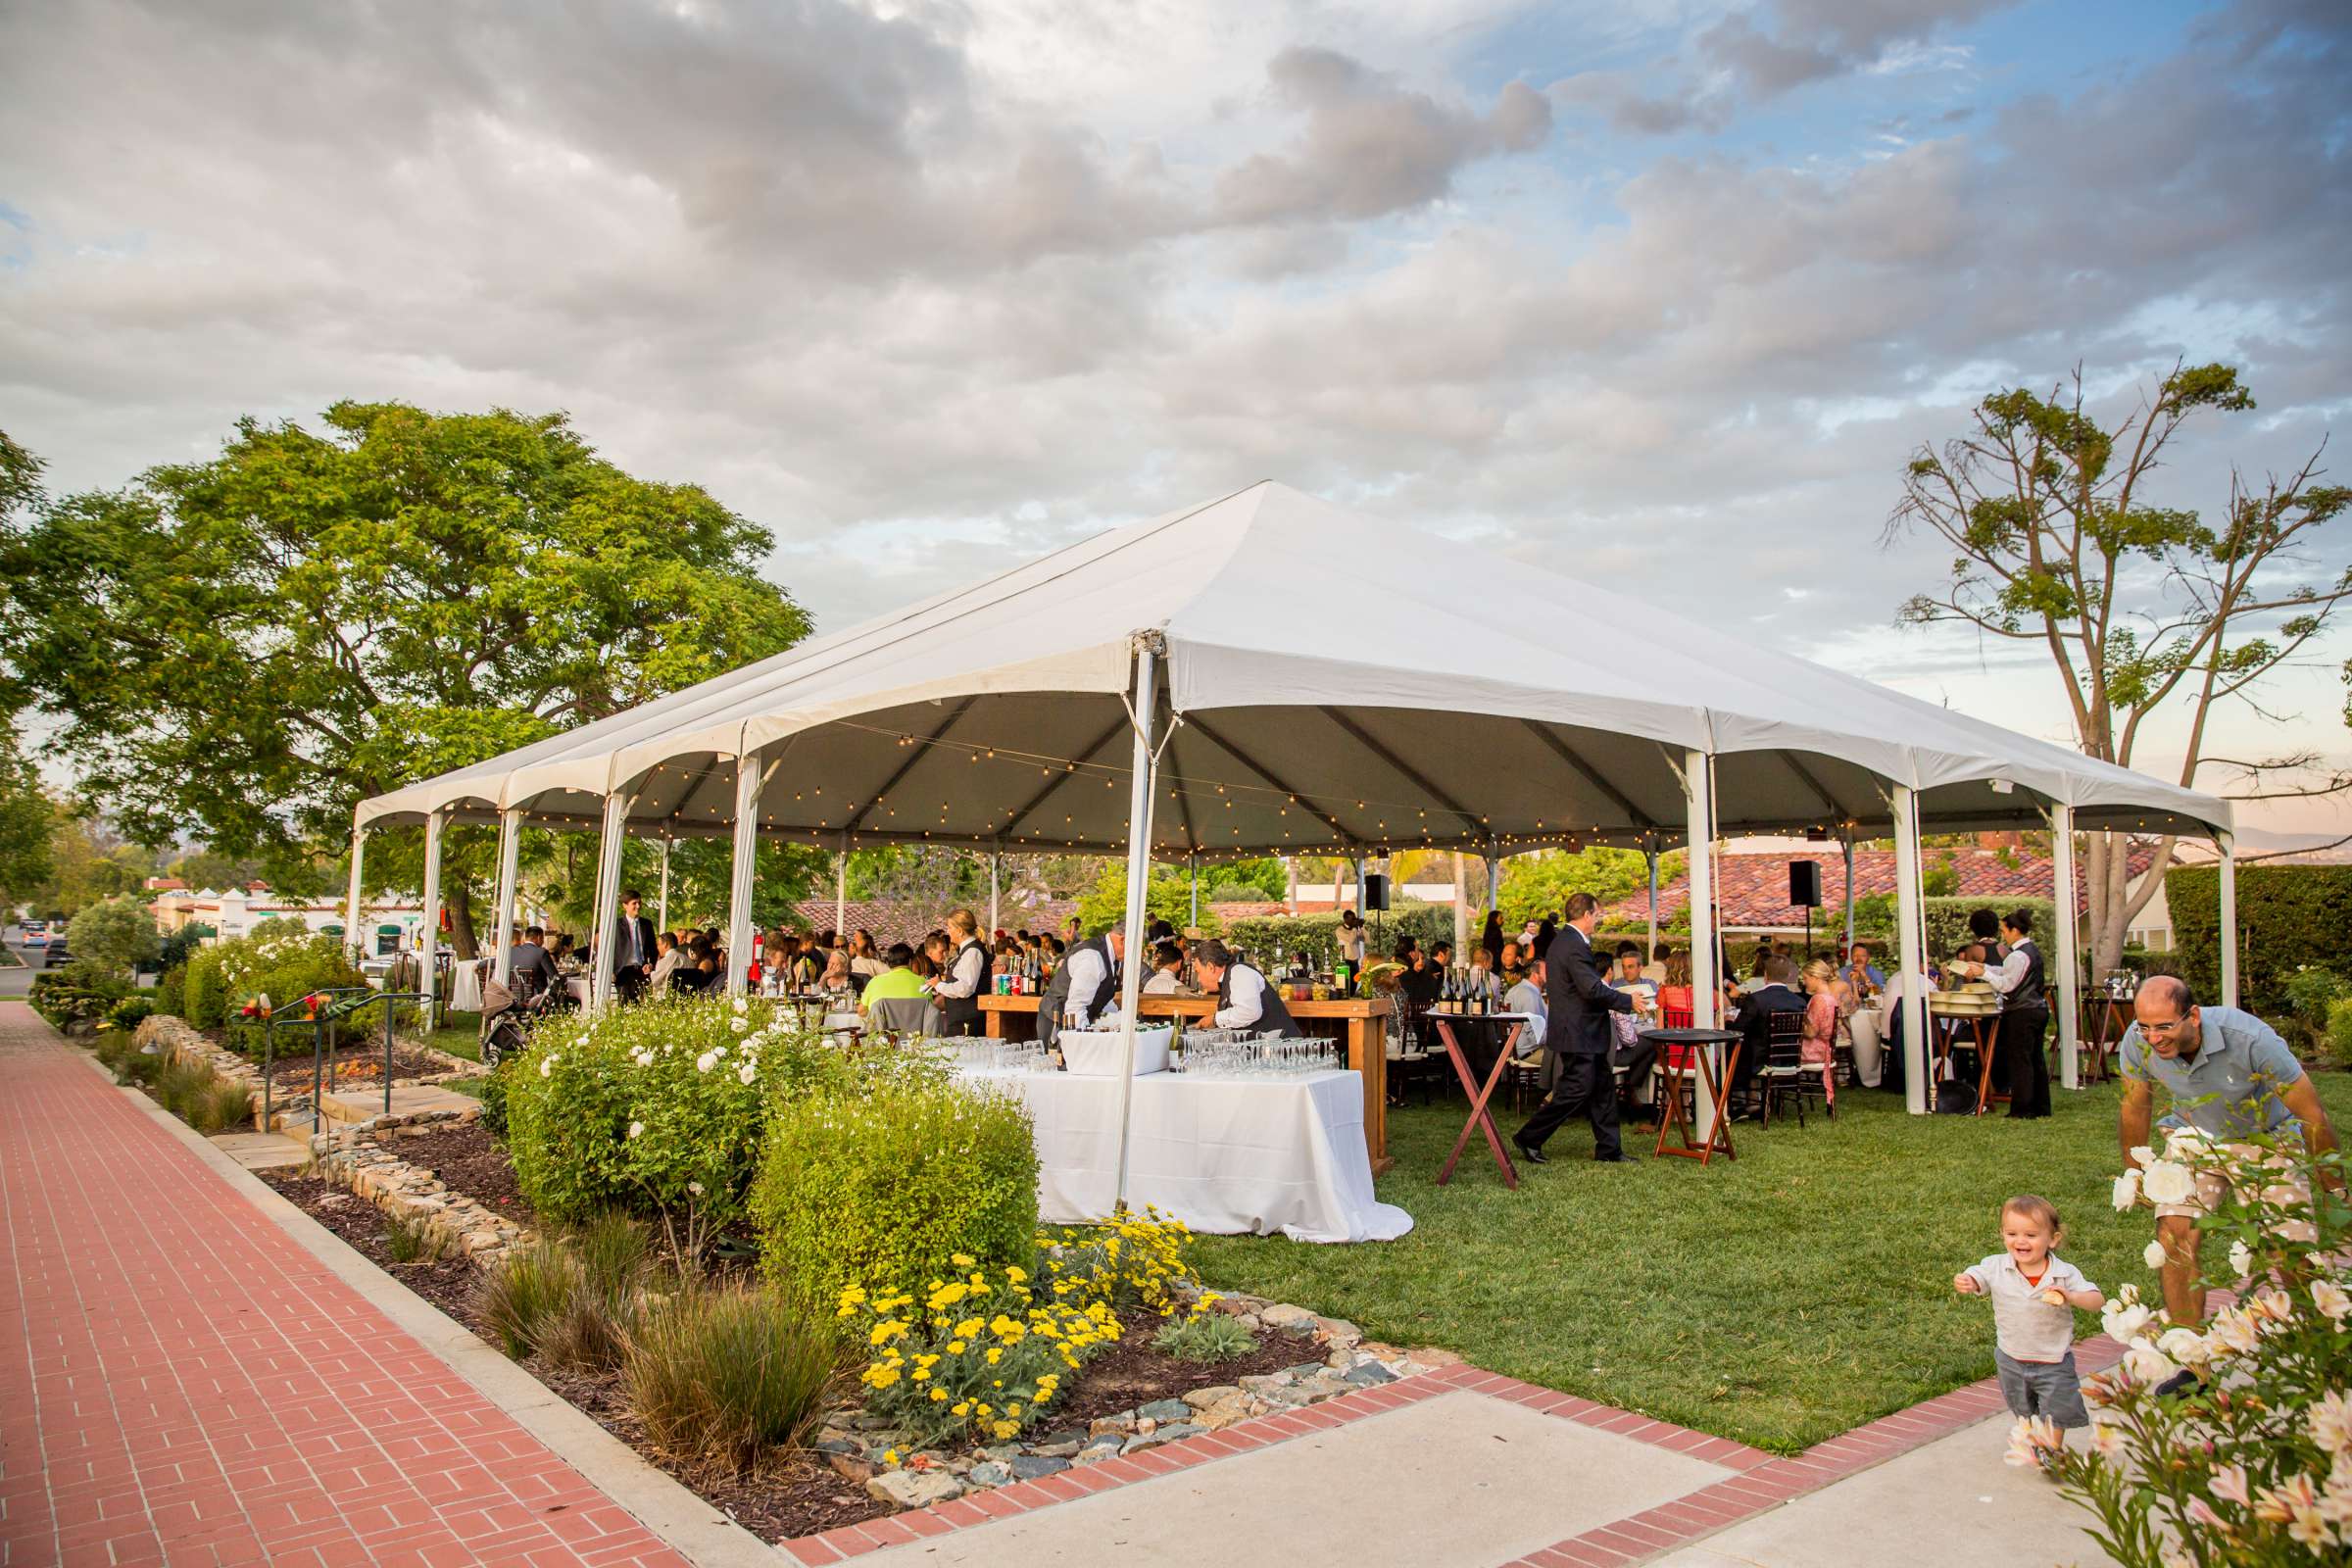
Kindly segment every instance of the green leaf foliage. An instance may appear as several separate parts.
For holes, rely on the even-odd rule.
[[[2236,901],[2240,947],[2240,1004],[2268,1018],[2285,1019],[2295,1010],[2290,986],[2299,967],[2322,966],[2352,973],[2352,865],[2251,865],[2238,869]],[[2166,872],[2166,897],[2174,927],[2176,968],[2204,1003],[2220,1001],[2219,867],[2178,866]]]
[[[145,905],[130,897],[119,897],[86,906],[74,916],[67,929],[68,946],[74,957],[112,975],[127,974],[134,965],[153,959],[159,949],[159,936],[152,913]]]

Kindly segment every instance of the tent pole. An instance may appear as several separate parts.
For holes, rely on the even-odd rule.
[[[596,911],[591,927],[592,960],[590,1009],[600,1012],[612,1004],[614,992],[614,947],[623,852],[625,845],[627,816],[633,798],[615,790],[605,797],[596,884]]]
[[[1654,833],[1649,839],[1646,852],[1648,900],[1647,941],[1645,963],[1656,962],[1659,891],[1659,856]]]
[[[997,931],[1001,930],[1000,903],[1002,854],[998,851],[992,851],[989,858],[990,892],[989,916],[992,943]]]
[[[1118,1152],[1113,1213],[1125,1209],[1129,1164],[1137,1017],[1144,956],[1142,946],[1150,858],[1153,773],[1152,736],[1156,698],[1157,656],[1164,643],[1160,633],[1142,633],[1136,640],[1137,658],[1124,930],[1125,960],[1120,966],[1120,1024],[1123,1069],[1120,1080]]]
[[[2055,1000],[2062,1052],[2062,1086],[2068,1090],[2079,1089],[2079,1021],[2080,988],[2072,808],[2064,804],[2053,804],[2051,812],[2054,884],[2053,918],[2057,964],[2053,979],[2059,992]]]
[[[727,948],[726,994],[741,997],[748,988],[752,922],[752,908],[757,854],[757,821],[761,783],[760,755],[756,750],[738,757],[735,795]]]
[[[667,917],[667,906],[670,885],[671,859],[671,841],[665,832],[660,846],[660,877],[657,906],[658,922],[664,931],[671,929]]]
[[[432,1033],[441,906],[442,811],[437,808],[427,813],[425,821],[424,868],[422,925],[419,935],[420,978],[418,989],[422,995],[422,1033]]]
[[[363,927],[363,866],[367,829],[355,823],[352,840],[351,863],[346,932],[347,943],[354,948],[356,957],[364,958],[368,954],[369,934]]]
[[[2233,833],[2226,830],[2215,834],[2215,843],[2220,855],[2219,867],[2221,1005],[2235,1008],[2239,1004],[2239,960],[2236,907],[2236,864]]]
[[[1712,1029],[1719,1025],[1712,864],[1712,804],[1707,753],[1696,749],[1686,751],[1684,782],[1688,814],[1689,895],[1691,923],[1691,978],[1694,1027]]]
[[[1199,927],[1200,901],[1200,886],[1198,854],[1195,850],[1189,855],[1190,866],[1190,915],[1188,923],[1195,928]]]
[[[1296,916],[1298,912],[1298,870],[1296,857],[1284,856],[1283,860],[1286,877],[1286,908],[1289,915]]]
[[[1899,784],[1893,786],[1890,800],[1896,854],[1898,959],[1900,970],[1906,1108],[1913,1114],[1927,1114],[1933,1106],[1933,1086],[1929,1082],[1928,1015],[1924,980],[1922,881],[1914,790]]]
[[[1491,913],[1499,911],[1499,877],[1500,861],[1491,846],[1484,858],[1487,890],[1485,903],[1487,911]]]
[[[842,940],[844,936],[843,928],[846,923],[846,885],[848,843],[848,836],[846,832],[842,836],[841,847],[837,857],[837,871],[834,931],[837,940]],[[992,939],[993,935],[993,910],[992,906]]]
[[[515,905],[517,894],[519,835],[522,815],[520,808],[510,808],[501,812],[493,939],[494,943],[493,973],[496,982],[503,987],[511,983]]]
[[[1467,892],[1464,858],[1460,851],[1451,852],[1452,897],[1454,907],[1454,953],[1457,963],[1466,963],[1466,956],[1469,948]]]
[[[1843,833],[1842,854],[1845,883],[1844,904],[1844,947],[1848,957],[1856,936],[1855,874],[1855,846],[1850,825]]]

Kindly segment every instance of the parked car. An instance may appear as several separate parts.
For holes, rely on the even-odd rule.
[[[29,948],[46,947],[51,940],[45,931],[28,929],[23,940],[23,946]]]
[[[65,937],[61,935],[52,941],[47,941],[42,963],[43,968],[54,967],[73,961]]]
[[[48,928],[48,920],[41,918],[25,918],[21,923],[21,930],[24,933],[45,932]]]

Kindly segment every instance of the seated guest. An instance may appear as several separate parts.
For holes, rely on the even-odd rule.
[[[1186,957],[1183,948],[1171,938],[1157,941],[1151,950],[1152,973],[1142,986],[1142,993],[1148,995],[1180,995],[1184,989],[1181,980],[1181,972],[1185,965]]]
[[[1516,1038],[1513,1052],[1515,1058],[1543,1057],[1537,1085],[1546,1096],[1555,1085],[1558,1074],[1558,1057],[1544,1049],[1549,1025],[1544,988],[1544,965],[1540,960],[1531,968],[1522,970],[1521,977],[1505,992],[1503,1011],[1522,1015],[1527,1019]]]
[[[556,937],[553,958],[559,965],[575,956],[574,940],[569,934],[560,934]]]
[[[1223,943],[1214,939],[1201,942],[1193,954],[1194,967],[1204,990],[1212,989],[1219,1004],[1211,1019],[1213,1027],[1270,1032],[1297,1039],[1304,1035],[1287,1011],[1278,992],[1259,971],[1237,958]]]
[[[538,996],[552,989],[561,989],[555,962],[545,948],[546,935],[542,927],[533,925],[523,931],[521,940],[510,952],[510,988],[519,996]],[[530,989],[523,990],[526,975]]]
[[[1614,950],[1614,966],[1608,980],[1612,988],[1635,997],[1638,1014],[1653,1024],[1658,1007],[1657,999],[1659,987],[1643,976],[1642,951],[1639,945],[1630,941],[1621,941]]]
[[[1744,1094],[1751,1089],[1753,1073],[1767,1060],[1771,1033],[1771,1016],[1776,1013],[1803,1013],[1807,1000],[1794,988],[1799,974],[1793,961],[1778,955],[1769,959],[1759,988],[1741,998],[1737,1015],[1728,1026],[1743,1037],[1730,1086],[1736,1094]]]
[[[1658,989],[1656,999],[1662,1016],[1670,1011],[1683,1021],[1679,1026],[1689,1026],[1689,1020],[1694,1016],[1694,996],[1689,950],[1675,949],[1667,954],[1664,968],[1664,980]]]
[[[1640,945],[1624,940],[1615,948],[1613,968],[1607,983],[1614,989],[1634,998],[1636,1029],[1658,1025],[1657,986],[1642,976],[1642,956]],[[1654,1102],[1652,1079],[1658,1048],[1637,1036],[1631,1043],[1611,1019],[1616,1034],[1611,1055],[1612,1066],[1625,1073],[1626,1102],[1636,1106],[1650,1106]]]
[[[644,987],[646,994],[658,998],[669,992],[671,979],[685,956],[673,934],[664,931],[656,938],[657,956]]]
[[[1416,1013],[1425,1012],[1437,1001],[1444,978],[1410,936],[1398,938],[1394,956],[1405,967],[1396,978],[1396,986]]]
[[[887,967],[869,929],[859,927],[852,936],[850,948],[852,973],[871,978],[880,975]]]
[[[824,969],[818,982],[817,989],[828,997],[842,997],[856,994],[847,949],[834,949],[828,954]]]
[[[867,1007],[878,1001],[896,998],[920,998],[926,994],[924,979],[914,969],[915,956],[906,943],[895,943],[881,955],[882,971],[868,982],[859,1000]]]
[[[1476,947],[1469,950],[1466,988],[1470,996],[1484,998],[1491,1007],[1499,1007],[1506,988],[1503,982],[1490,966],[1490,956],[1484,947]]]
[[[1849,950],[1841,976],[1858,1000],[1867,1000],[1869,996],[1886,988],[1886,975],[1874,962],[1872,950],[1868,942],[1856,941]]]

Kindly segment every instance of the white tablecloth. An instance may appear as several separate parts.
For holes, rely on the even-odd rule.
[[[480,963],[474,960],[460,960],[453,965],[448,1004],[451,1010],[478,1013],[481,1009]]]
[[[1250,1078],[1160,1073],[1134,1079],[1128,1191],[1131,1208],[1152,1205],[1205,1234],[1282,1234],[1294,1241],[1330,1243],[1392,1240],[1409,1233],[1414,1221],[1403,1209],[1376,1200],[1362,1123],[1363,1088],[1356,1071],[1335,1070],[1305,1075]],[[1053,1224],[1100,1220],[1111,1210],[1116,1187],[1119,1078],[968,1069],[958,1077],[1020,1097],[1032,1114],[1040,1165],[1040,1217]]]

